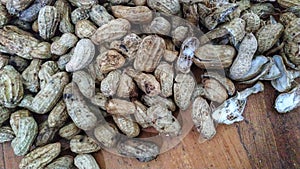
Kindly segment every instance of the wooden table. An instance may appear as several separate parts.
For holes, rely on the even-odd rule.
[[[246,120],[242,122],[229,126],[219,125],[217,131],[217,135],[210,141],[200,144],[197,142],[199,135],[194,129],[185,137],[181,144],[169,151],[159,156],[156,160],[146,163],[141,163],[134,159],[123,158],[104,151],[94,154],[102,169],[203,169],[244,169],[254,168],[273,169],[287,169],[300,168],[300,108],[287,114],[277,114],[272,106],[277,94],[268,83],[265,83],[265,92],[250,97],[244,114]],[[17,169],[21,158],[14,155],[9,143],[0,145],[0,151],[3,152],[0,156],[0,169]]]

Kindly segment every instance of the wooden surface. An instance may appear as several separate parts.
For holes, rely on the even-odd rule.
[[[185,137],[181,144],[169,151],[159,156],[156,160],[146,163],[141,163],[134,159],[123,158],[104,151],[94,154],[102,169],[200,169],[204,168],[221,169],[248,169],[252,168],[275,169],[287,169],[300,168],[300,109],[295,110],[287,114],[277,114],[272,106],[277,94],[270,85],[266,85],[265,92],[250,97],[244,115],[246,120],[242,122],[229,126],[219,125],[217,131],[217,135],[210,141],[200,144],[197,142],[199,135],[194,129]],[[15,157],[9,144],[0,145],[0,151],[3,152],[0,156],[0,169],[17,169],[21,157]]]

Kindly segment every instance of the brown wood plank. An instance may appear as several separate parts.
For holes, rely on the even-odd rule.
[[[11,145],[10,143],[7,143],[3,144],[3,149],[5,164],[5,169],[16,169],[20,168],[18,167],[20,162],[22,158],[22,157],[15,156],[12,147],[11,149]]]
[[[267,106],[266,109],[271,122],[273,133],[275,137],[276,145],[280,159],[279,160],[284,168],[300,168],[300,125],[299,121],[300,119],[300,108],[286,114],[279,114],[275,112],[274,106]],[[273,105],[277,95],[279,95],[274,93],[276,92],[265,92],[265,100],[268,104],[266,105]],[[269,91],[273,90],[270,85],[265,87],[269,89]]]
[[[3,152],[1,153],[0,154],[0,169],[5,169],[5,162],[4,157],[3,144],[0,144],[0,152]]]
[[[299,154],[299,139],[299,123],[297,122],[300,118],[299,115],[300,109],[294,110],[294,111],[284,115],[277,113],[273,107],[273,105],[277,95],[270,85],[265,85],[265,92],[258,94],[254,97],[253,96],[249,98],[248,105],[244,115],[246,119],[246,121],[239,123],[239,130],[241,141],[249,155],[250,160],[253,168],[270,168],[274,169],[289,168],[299,168],[300,161]]]

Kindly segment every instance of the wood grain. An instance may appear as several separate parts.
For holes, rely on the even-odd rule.
[[[300,127],[299,123],[300,117],[300,108],[287,114],[278,114],[273,107],[273,102],[278,94],[272,88],[269,83],[265,83],[265,92],[257,94],[249,98],[246,109],[244,113],[245,121],[230,126],[220,125],[217,129],[217,135],[211,140],[201,144],[198,143],[198,134],[194,129],[185,137],[181,143],[171,150],[162,154],[156,160],[146,163],[139,162],[135,159],[123,158],[105,151],[101,151],[94,154],[102,169],[194,169],[198,168],[213,169],[248,169],[252,168],[277,169],[287,168],[292,169],[300,168]],[[9,143],[0,145],[0,169],[17,169],[20,157],[15,157]],[[240,89],[246,86],[239,86]]]

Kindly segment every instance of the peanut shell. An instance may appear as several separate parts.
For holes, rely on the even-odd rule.
[[[42,8],[41,9],[39,13],[38,20],[39,35],[44,39],[49,39],[53,37],[55,33],[58,26],[58,24],[60,20],[60,15],[55,7],[51,6],[46,6]]]
[[[14,154],[18,156],[21,156],[26,155],[32,145],[37,135],[38,131],[38,127],[36,122],[33,117],[21,117],[19,120],[19,124],[18,133],[17,133],[15,138],[12,141],[11,145],[14,151]]]
[[[79,154],[86,154],[96,152],[100,150],[100,146],[97,144],[95,140],[90,137],[81,135],[77,135],[73,137],[72,138],[70,141],[70,148],[72,152]]]
[[[19,168],[26,169],[39,168],[43,168],[58,156],[61,150],[61,144],[59,143],[54,143],[41,147],[39,147],[35,149],[26,155],[21,161],[19,165]]]

